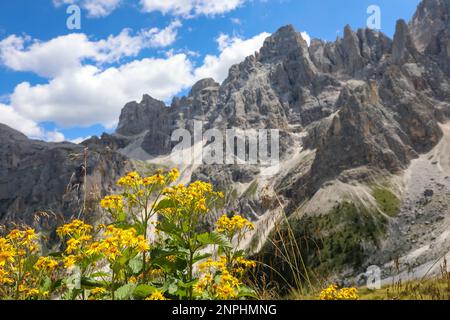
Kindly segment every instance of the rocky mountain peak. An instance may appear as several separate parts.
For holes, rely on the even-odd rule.
[[[121,113],[118,126],[116,132],[126,136],[136,135],[148,129],[150,125],[155,118],[159,118],[160,114],[165,112],[166,106],[164,102],[157,100],[146,94],[145,94],[139,104],[135,101],[126,104]]]
[[[221,85],[215,81],[215,80],[211,78],[207,78],[205,79],[199,80],[198,82],[194,84],[189,94],[189,97],[193,97],[197,95],[203,91],[204,90],[209,88],[212,89],[216,89]]]
[[[1,123],[0,124],[0,141],[10,141],[12,140],[17,141],[21,140],[24,141],[29,139],[22,133],[13,129],[8,126]]]
[[[396,27],[396,31],[394,37],[393,47],[392,52],[392,58],[395,64],[399,64],[403,63],[408,62],[418,57],[418,52],[413,40],[408,26],[406,22],[402,19],[397,21]]]
[[[411,33],[418,50],[422,52],[435,46],[435,43],[443,31],[450,31],[450,2],[447,0],[425,0],[420,3],[414,16],[410,23]]]
[[[281,58],[285,57],[294,52],[303,53],[307,53],[308,47],[306,40],[304,40],[300,32],[297,32],[293,26],[294,25],[288,25],[281,28],[277,31],[271,36],[265,40],[264,44],[260,51],[260,55],[259,56],[261,61],[268,61],[268,62]]]

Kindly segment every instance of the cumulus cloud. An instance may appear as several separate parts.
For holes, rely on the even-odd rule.
[[[220,54],[218,55],[207,55],[204,60],[202,66],[195,70],[196,79],[211,77],[217,81],[222,82],[227,77],[229,68],[233,65],[242,61],[248,56],[252,55],[262,47],[264,41],[270,34],[264,32],[249,39],[245,40],[238,37],[231,37],[225,34],[221,34],[216,40]]]
[[[18,113],[36,122],[51,121],[63,127],[88,126],[99,123],[111,129],[116,124],[122,107],[125,102],[139,99],[143,93],[150,92],[156,99],[167,100],[192,83],[192,65],[185,54],[178,54],[164,59],[148,59],[136,60],[118,67],[111,67],[103,70],[91,65],[84,66],[72,73],[65,73],[53,79],[46,84],[33,86],[26,82],[19,84],[11,95],[11,104]]]
[[[44,138],[46,141],[53,142],[61,142],[65,141],[65,136],[61,133],[56,130],[51,131],[47,132],[46,133]]]
[[[11,106],[0,104],[1,123],[5,124],[31,137],[42,137],[44,133],[42,129],[33,121],[24,117],[15,111]]]
[[[150,46],[155,47],[166,47],[174,43],[176,39],[177,35],[177,31],[183,24],[178,20],[174,20],[170,25],[165,28],[161,30],[157,28],[150,29],[147,33],[143,33],[144,37],[149,39]]]
[[[107,16],[120,6],[123,0],[53,0],[54,5],[58,7],[64,4],[68,5],[73,4],[81,5],[80,6],[87,11],[89,16],[95,18]]]
[[[209,16],[213,16],[227,13],[234,10],[245,3],[246,0],[228,0],[224,1],[212,0],[139,0],[143,12],[156,12],[189,18],[202,15]],[[83,9],[87,11],[89,16],[95,18],[104,17],[109,15],[121,5],[124,1],[122,0],[53,0],[54,5],[58,7],[62,5],[66,5],[75,4],[80,5]]]
[[[201,15],[212,16],[223,14],[231,11],[244,4],[245,0],[229,0],[225,1],[211,0],[140,0],[141,5],[144,12],[153,12],[157,11],[166,14],[181,16],[187,18]]]
[[[46,131],[41,127],[34,121],[28,118],[23,116],[19,113],[12,107],[8,105],[0,104],[0,112],[1,118],[0,122],[23,133],[29,137],[34,139],[38,139],[45,140],[51,142],[61,142],[65,140],[64,135],[56,130],[50,131]]]
[[[125,57],[135,57],[143,48],[160,48],[169,46],[175,42],[178,28],[182,26],[179,21],[174,21],[163,29],[153,28],[149,30],[142,30],[133,36],[131,29],[124,29],[121,33],[99,41],[91,41],[85,34],[75,33],[57,37],[46,42],[42,42],[26,37],[12,35],[0,41],[0,62],[14,71],[30,71],[44,77],[50,78],[58,76],[64,73],[71,72],[80,68],[84,60],[89,59],[100,64],[116,62]]]

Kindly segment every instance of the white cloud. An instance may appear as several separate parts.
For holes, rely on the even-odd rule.
[[[5,124],[31,137],[42,137],[44,133],[42,129],[33,121],[24,117],[15,111],[12,107],[2,104],[0,104],[1,123]]]
[[[65,140],[64,135],[56,130],[50,131],[46,131],[41,127],[34,121],[21,115],[12,107],[4,104],[0,104],[0,112],[1,118],[0,122],[23,133],[29,137],[35,139],[39,139],[51,142],[61,142]]]
[[[54,131],[50,131],[45,134],[45,140],[51,142],[61,142],[65,141],[65,136],[61,133],[55,130]]]
[[[307,42],[308,46],[310,46],[311,40],[311,38],[307,32],[301,32],[301,35],[303,39]]]
[[[106,16],[110,14],[122,4],[122,0],[53,0],[54,6],[60,6],[64,4],[77,4],[87,11],[89,16],[94,18]]]
[[[231,18],[230,20],[233,24],[237,25],[241,25],[242,23],[240,19],[238,18]]]
[[[252,55],[262,47],[264,41],[270,34],[264,32],[258,35],[257,35],[252,38],[245,40],[238,37],[232,37],[222,34],[216,39],[220,53],[218,56],[208,55],[205,58],[202,66],[198,68],[195,72],[196,79],[211,77],[217,81],[222,82],[227,77],[229,68],[234,64],[241,62],[248,56]]]
[[[183,26],[179,20],[174,20],[170,25],[165,28],[161,30],[157,28],[151,28],[148,32],[144,33],[144,38],[150,39],[150,45],[153,47],[166,47],[174,43],[176,39],[177,35],[177,29]]]
[[[76,144],[79,144],[86,140],[90,139],[93,136],[89,136],[85,137],[81,137],[74,139],[69,140],[69,142]]]
[[[175,42],[177,35],[177,29],[182,25],[177,19],[163,29],[153,28],[149,30],[142,30],[133,36],[130,29],[124,29],[120,34],[98,41],[90,41],[86,35],[81,33],[75,33],[57,37],[46,42],[42,42],[25,37],[12,35],[0,41],[0,62],[15,71],[30,71],[44,77],[50,78],[58,76],[64,73],[77,71],[81,66],[84,60],[90,59],[99,64],[116,62],[125,57],[135,57],[143,48],[160,48],[169,46]]]
[[[36,122],[51,121],[63,127],[82,126],[88,126],[99,123],[109,128],[114,126],[118,120],[123,104],[128,101],[140,99],[143,93],[150,92],[156,99],[167,100],[192,83],[192,65],[185,54],[178,54],[164,59],[148,59],[136,60],[118,67],[111,67],[103,70],[91,65],[84,66],[72,73],[65,73],[53,79],[47,84],[33,86],[26,82],[18,84],[10,98],[12,107],[22,115]]]
[[[185,18],[202,15],[213,16],[226,13],[231,11],[244,4],[245,0],[228,0],[224,1],[214,0],[140,0],[143,11],[148,12],[160,11],[164,14],[169,14],[186,17]]]
[[[120,34],[95,42],[91,41],[83,34],[68,35],[44,42],[12,36],[0,42],[0,61],[13,70],[29,71],[50,77],[47,83],[33,85],[27,82],[20,83],[8,97],[8,103],[0,105],[1,122],[5,123],[29,136],[46,140],[63,141],[65,136],[58,132],[49,132],[39,126],[41,122],[53,122],[59,127],[75,127],[101,124],[108,128],[113,128],[117,123],[122,107],[126,102],[140,99],[145,92],[160,100],[168,101],[175,95],[193,85],[197,79],[211,77],[221,82],[227,75],[229,67],[260,49],[264,40],[269,34],[263,33],[247,40],[222,34],[216,39],[220,52],[217,56],[209,55],[205,57],[203,65],[195,69],[191,60],[191,54],[187,52],[175,52],[168,49],[166,57],[138,59],[117,66],[103,65],[103,61],[118,61],[120,57],[137,55],[143,46],[135,43],[131,31],[125,30]],[[152,36],[163,33],[171,33],[165,29],[175,30],[181,24],[176,21],[164,29],[149,31]],[[170,36],[161,36],[156,42],[160,45],[172,41]],[[64,46],[72,43],[71,50],[66,51]]]
[[[0,42],[0,59],[3,64],[16,71],[30,71],[42,76],[47,77],[55,76],[64,71],[78,68],[81,64],[80,62],[81,58],[95,56],[96,52],[92,45],[84,34],[70,34],[68,35],[55,38],[47,42],[42,43],[37,41],[33,41],[28,37],[19,37],[15,35],[10,36]],[[27,47],[26,48],[26,44],[31,44]]]

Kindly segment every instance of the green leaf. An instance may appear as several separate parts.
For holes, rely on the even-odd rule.
[[[129,263],[128,263],[133,273],[136,274],[140,273],[143,267],[143,261],[141,258],[137,257],[135,258],[130,260]]]
[[[135,289],[133,293],[133,296],[137,299],[144,299],[150,295],[155,291],[157,290],[156,288],[150,285],[142,284],[143,285],[138,285]]]
[[[210,232],[212,233],[204,233],[197,236],[197,240],[204,245],[217,245],[221,247],[229,248],[233,248],[231,243],[227,238],[226,236],[220,233],[214,232]]]
[[[193,259],[193,263],[199,262],[200,261],[211,257],[213,255],[209,253],[205,253],[207,254],[196,254]]]
[[[40,290],[44,292],[46,291],[50,291],[50,290],[52,286],[52,282],[50,278],[46,276],[44,279],[40,289],[42,289]]]
[[[81,280],[81,285],[86,288],[89,288],[102,287],[105,285],[104,281],[100,281],[92,279],[87,277],[83,277]]]
[[[110,274],[106,272],[104,272],[98,271],[100,272],[96,272],[90,275],[91,278],[109,278],[110,276]]]
[[[256,292],[252,289],[246,286],[241,286],[240,285],[239,290],[238,298],[251,298],[256,299],[258,298]]]
[[[174,208],[176,205],[176,204],[173,200],[169,199],[166,198],[166,199],[161,200],[156,206],[154,209],[155,212],[157,212],[164,209],[170,208]]]
[[[135,290],[136,286],[136,284],[127,284],[120,287],[115,291],[115,299],[120,300],[129,300]]]
[[[168,287],[168,293],[172,295],[176,294],[178,290],[178,285],[175,283],[171,283]]]

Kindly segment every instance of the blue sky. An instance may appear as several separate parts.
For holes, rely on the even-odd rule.
[[[392,38],[397,18],[410,20],[420,0],[228,0],[76,0],[1,0],[0,8],[0,120],[34,138],[57,141],[78,139],[113,131],[123,105],[130,100],[139,100],[144,92],[169,103],[173,96],[185,94],[196,80],[207,76],[222,81],[229,66],[258,49],[265,38],[283,25],[292,24],[300,31],[305,32],[312,38],[319,38],[331,41],[343,33],[343,27],[349,23],[354,29],[365,27],[368,16],[367,9],[370,5],[378,5],[381,10],[381,31]],[[81,30],[69,30],[66,25],[67,9],[71,3],[81,7]]]

